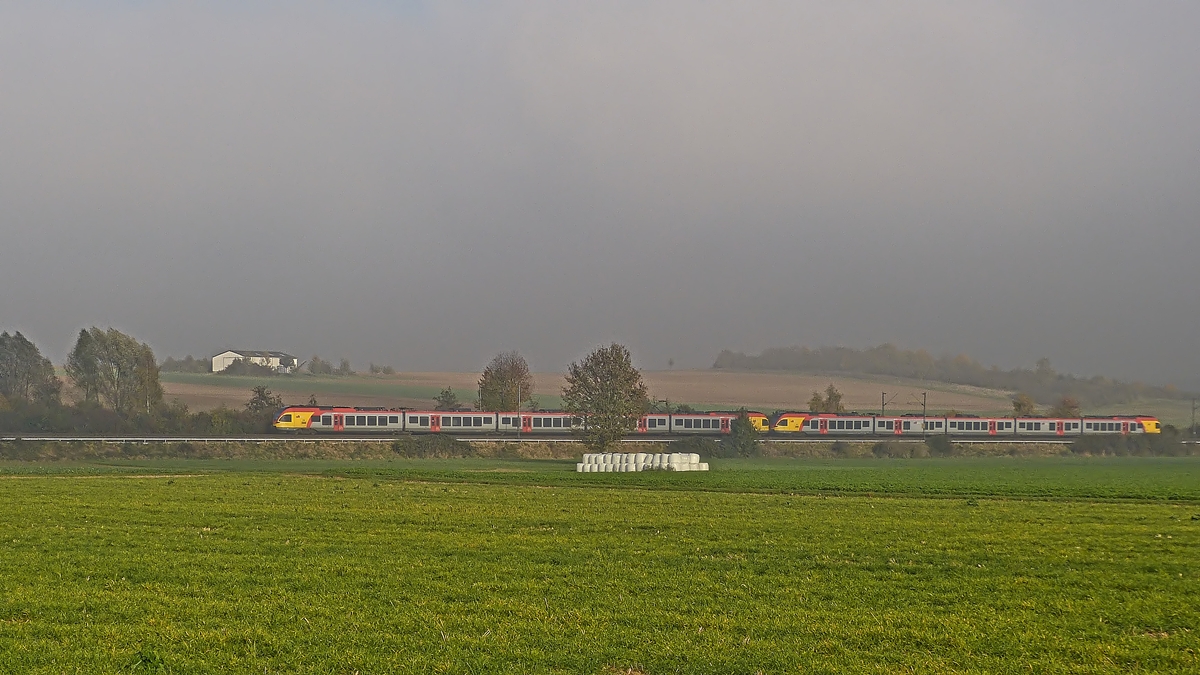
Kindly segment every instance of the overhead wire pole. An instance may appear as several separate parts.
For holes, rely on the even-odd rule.
[[[924,441],[926,435],[927,417],[926,410],[927,396],[927,392],[922,392],[922,414],[923,418],[922,423],[922,437]]]

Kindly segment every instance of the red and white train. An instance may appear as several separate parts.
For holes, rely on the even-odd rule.
[[[755,430],[783,435],[822,437],[868,437],[945,435],[964,438],[1153,434],[1160,433],[1159,419],[1144,415],[1093,416],[1076,418],[932,416],[907,415],[833,414],[790,412],[781,414],[772,422],[763,413],[749,412],[749,419]],[[523,412],[431,411],[377,408],[294,406],[283,409],[276,417],[273,427],[280,431],[362,434],[415,433],[566,435],[583,427],[584,419],[562,412]],[[701,412],[677,414],[646,414],[639,419],[635,435],[720,435],[729,433],[739,412]]]

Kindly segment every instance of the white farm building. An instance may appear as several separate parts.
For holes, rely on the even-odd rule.
[[[282,373],[291,373],[297,366],[297,359],[293,356],[284,352],[272,351],[227,350],[212,357],[212,373],[221,372],[228,368],[233,362],[240,360],[268,367]]]

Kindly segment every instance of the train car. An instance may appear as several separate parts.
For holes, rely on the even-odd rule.
[[[980,418],[960,415],[945,418],[945,433],[952,436],[979,437],[1014,435],[1015,429],[1012,418]]]
[[[1156,434],[1161,433],[1161,426],[1159,420],[1151,416],[1137,415],[1129,416],[1093,417],[1085,417],[1078,420],[1081,424],[1080,432],[1084,435],[1148,434]]]
[[[294,406],[283,409],[278,415],[273,425],[277,430],[296,432],[308,430],[319,431],[361,433],[395,433],[403,430],[405,411],[381,408],[327,407],[317,406]]]
[[[692,435],[697,434],[730,434],[732,422],[737,418],[737,413],[721,412],[699,413],[673,414],[669,416],[670,432],[674,434]]]
[[[637,434],[665,435],[670,433],[670,414],[651,413],[643,416],[639,419],[636,430]]]

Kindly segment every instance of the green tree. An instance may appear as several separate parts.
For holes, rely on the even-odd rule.
[[[1049,414],[1051,417],[1066,418],[1081,417],[1081,408],[1078,400],[1071,396],[1064,396],[1052,407]]]
[[[811,412],[820,413],[845,413],[845,408],[842,402],[844,396],[831,382],[826,389],[823,397],[821,393],[814,391],[808,405]]]
[[[308,366],[309,373],[313,375],[334,375],[334,368],[331,362],[322,359],[318,356],[314,355],[310,360]]]
[[[451,411],[459,409],[460,405],[460,401],[451,387],[446,387],[440,392],[438,396],[434,398],[435,410],[440,411]]]
[[[569,366],[563,391],[564,409],[585,419],[585,427],[581,432],[586,443],[594,450],[603,450],[635,429],[638,420],[649,408],[647,389],[638,370],[633,366],[630,352],[624,346],[614,343],[607,347],[598,348],[582,360]]]
[[[517,411],[527,404],[530,409],[534,408],[533,378],[526,360],[516,351],[498,353],[484,370],[479,381],[480,397],[480,410],[496,412]]]
[[[282,397],[273,393],[266,385],[252,386],[252,395],[249,401],[245,405],[246,411],[252,415],[259,416],[276,411],[283,407]]]
[[[1018,393],[1012,399],[1013,411],[1015,416],[1020,417],[1025,417],[1035,415],[1035,403],[1032,397],[1025,393]]]
[[[77,387],[86,392],[87,387],[94,386],[98,399],[117,412],[127,414],[143,409],[148,413],[161,402],[163,393],[159,379],[159,370],[153,352],[149,346],[113,328],[104,331],[93,326],[88,332],[88,339],[81,348],[82,334],[71,354],[79,357],[68,372]]]
[[[728,452],[722,453],[727,456],[750,457],[758,454],[758,442],[760,435],[751,422],[746,409],[740,409],[737,418],[733,420],[729,436],[722,440],[722,444],[728,446]]]
[[[47,358],[43,357],[35,345],[18,331],[11,335],[7,332],[0,333],[0,395],[9,401],[20,400],[50,404],[56,404],[60,401],[61,383],[55,375],[53,366]]]
[[[68,356],[65,368],[66,373],[78,390],[83,393],[85,402],[98,402],[99,396],[99,366],[91,333],[85,329],[81,329],[74,346]]]
[[[350,359],[342,358],[336,371],[337,376],[338,375],[346,376],[354,374],[354,372],[351,366]]]

